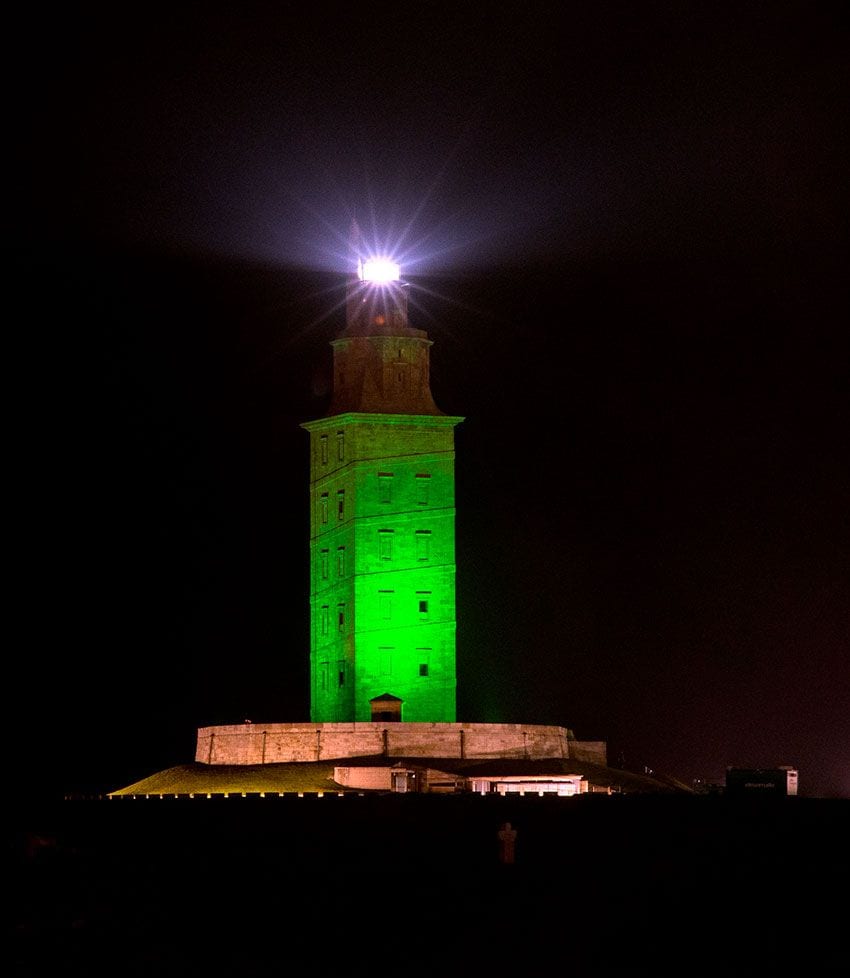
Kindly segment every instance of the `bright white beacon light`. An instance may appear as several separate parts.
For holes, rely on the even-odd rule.
[[[400,276],[399,265],[387,259],[375,258],[358,264],[359,279],[377,284],[382,284],[399,280]]]

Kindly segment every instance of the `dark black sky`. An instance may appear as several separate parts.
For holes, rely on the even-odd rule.
[[[722,778],[726,765],[798,765],[803,792],[850,795],[850,674],[844,113],[847,39],[836,4],[541,4],[485,13],[456,5],[351,5],[348,12],[290,4],[140,6],[72,5],[20,27],[19,122],[9,244],[16,484],[14,602],[23,619],[13,695],[24,757],[40,756],[50,784],[110,789],[191,756],[198,724],[307,719],[307,441],[299,426],[326,407],[331,338],[341,326],[342,249],[353,213],[370,236],[397,247],[414,290],[413,322],[431,333],[434,391],[442,409],[468,418],[457,431],[459,704],[462,719],[559,723],[609,743],[612,761],[683,777]]]

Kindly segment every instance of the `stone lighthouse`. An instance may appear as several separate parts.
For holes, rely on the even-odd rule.
[[[443,414],[432,399],[429,378],[430,341],[426,333],[409,325],[407,288],[396,264],[369,255],[353,228],[344,328],[333,341],[333,392],[326,415],[303,424],[310,437],[310,721],[230,724],[198,728],[196,762],[206,765],[265,765],[335,761],[332,782],[343,788],[398,791],[463,790],[510,792],[527,790],[568,794],[589,789],[573,760],[606,765],[605,742],[579,742],[567,727],[531,724],[457,721],[456,714],[456,667],[454,427],[464,419]],[[510,766],[461,775],[455,762],[510,759]],[[323,791],[329,783],[326,770],[316,782]]]
[[[333,396],[326,416],[302,425],[310,434],[310,699],[312,723],[393,720],[452,723],[456,720],[454,426],[464,419],[443,414],[432,399],[429,377],[430,341],[425,332],[411,327],[408,320],[408,288],[394,263],[368,256],[355,225],[352,230],[345,328],[333,341]]]

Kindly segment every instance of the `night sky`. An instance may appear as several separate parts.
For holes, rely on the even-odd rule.
[[[721,781],[727,766],[798,766],[802,794],[850,797],[850,573],[845,160],[847,33],[839,23],[840,4],[780,3],[535,4],[486,9],[460,4],[290,4],[69,5],[14,28],[20,59],[7,263],[7,369],[12,373],[12,621],[6,658],[20,776],[41,790],[110,790],[194,756],[195,727],[212,723],[308,720],[308,440],[299,426],[328,406],[332,337],[342,328],[346,238],[354,215],[371,243],[394,253],[411,285],[411,322],[432,338],[432,388],[441,410],[467,418],[457,430],[458,719],[563,724],[585,739],[607,739],[612,765]]]

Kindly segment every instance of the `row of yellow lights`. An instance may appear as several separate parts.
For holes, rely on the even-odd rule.
[[[192,792],[184,795],[173,793],[164,793],[94,796],[100,799],[106,798],[110,800],[128,798],[135,800],[141,798],[148,799],[155,798],[162,799],[187,797],[191,799],[221,797],[225,798],[234,797],[248,798],[247,792],[197,793]],[[581,794],[577,792],[572,795],[560,795],[554,792],[535,791],[505,792],[468,792],[464,794],[482,797],[542,797],[546,796],[557,797],[577,797]],[[296,793],[274,792],[260,792],[255,794],[262,798],[270,797],[277,798],[296,795]],[[323,798],[327,792],[297,792],[297,797],[302,798],[306,796]],[[335,792],[336,796],[341,797],[347,796],[366,797],[366,792]],[[75,800],[73,796],[65,796],[65,800]]]
[[[123,798],[130,798],[134,800],[141,798],[247,798],[249,793],[244,791],[200,792],[191,791],[184,795],[171,793],[136,795],[97,795],[93,797],[110,801]],[[464,794],[484,798],[523,798],[527,795],[533,798],[541,798],[548,796],[558,798],[571,798],[578,797],[580,792],[570,795],[559,795],[551,791],[518,791],[504,792],[490,791],[486,792],[472,791]],[[293,797],[296,792],[274,791],[259,791],[255,794],[262,798],[274,798]],[[335,791],[337,798],[349,797],[366,798],[366,791]],[[309,797],[324,798],[327,792],[321,791],[298,791],[297,798]],[[65,801],[75,801],[79,796],[65,795]]]

